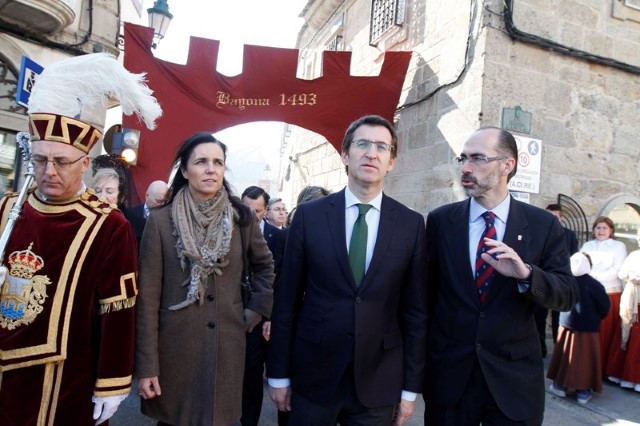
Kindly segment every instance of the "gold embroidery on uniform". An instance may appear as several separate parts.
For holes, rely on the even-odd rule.
[[[123,300],[114,302],[108,304],[100,305],[99,310],[99,315],[107,314],[107,313],[120,311],[120,310],[134,307],[136,302],[136,296],[131,296],[133,297]]]
[[[129,394],[131,390],[131,386],[126,387],[128,388],[122,388],[117,390],[105,391],[94,391],[94,395],[98,397],[104,397],[122,395],[127,395]]]
[[[80,275],[82,271],[85,260],[89,252],[98,233],[108,216],[103,215],[98,218],[92,231],[87,238],[81,253],[74,268],[74,272],[70,289],[69,296],[70,301],[67,306],[64,318],[64,327],[62,331],[61,353],[66,359],[67,349],[68,333],[70,325],[70,320],[74,304],[73,302]],[[63,264],[63,274],[69,275],[71,267],[76,256],[67,256]],[[79,251],[82,239],[75,238],[69,251],[75,254]],[[87,234],[84,232],[83,236]]]
[[[113,378],[97,379],[95,387],[97,388],[116,387],[120,387],[130,385],[132,380],[132,375],[129,376]]]
[[[5,351],[0,350],[0,357],[5,361],[19,360],[19,359],[41,354],[41,358],[33,358],[26,361],[8,362],[2,367],[5,371],[66,359],[67,349],[68,333],[75,292],[84,261],[93,242],[107,216],[98,213],[83,203],[72,202],[65,204],[48,204],[41,201],[32,193],[28,196],[28,203],[37,211],[45,213],[65,213],[69,211],[75,211],[86,218],[79,227],[65,256],[56,291],[52,297],[47,338],[46,342],[42,344]],[[59,348],[56,343],[60,332],[62,339]],[[64,297],[69,287],[68,297]]]
[[[132,272],[120,277],[120,294],[112,297],[99,300],[100,307],[98,312],[101,314],[118,311],[124,309],[134,307],[136,300],[136,296],[138,292],[136,281],[136,274]],[[133,296],[129,296],[128,288],[132,289],[133,292]]]
[[[47,276],[33,275],[44,266],[44,260],[31,250],[33,246],[33,241],[26,250],[13,252],[9,255],[8,262],[10,266],[10,271],[4,283],[0,284],[0,327],[12,330],[22,325],[27,325],[34,321],[37,315],[41,313],[44,309],[42,305],[47,297],[46,285],[52,284]]]
[[[44,365],[44,375],[42,387],[42,397],[40,403],[40,407],[38,415],[37,424],[39,426],[53,425],[54,421],[62,378],[63,366],[63,362],[59,362],[55,363],[48,363]]]
[[[64,360],[55,364],[56,371],[54,384],[53,395],[52,400],[50,404],[49,415],[49,426],[54,426],[54,422],[57,408],[62,380],[63,374]]]
[[[0,229],[5,229],[11,210],[15,204],[17,200],[17,196],[8,196],[6,199],[5,206],[4,208],[2,217],[0,221]]]

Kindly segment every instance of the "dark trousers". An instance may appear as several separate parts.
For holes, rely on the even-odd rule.
[[[539,337],[541,348],[543,358],[547,355],[546,338],[546,322],[548,314],[548,309],[544,308],[540,306],[536,306],[534,312],[534,318]]]
[[[338,423],[342,426],[387,426],[391,424],[395,406],[372,408],[366,407],[358,400],[355,389],[355,383],[352,366],[345,373],[333,397],[330,401],[320,403],[305,398],[293,390],[291,404],[292,408],[289,420],[290,424],[296,426],[332,426]]]
[[[516,421],[509,418],[498,407],[489,389],[479,364],[476,362],[464,392],[457,405],[451,406],[441,406],[430,404],[426,400],[424,417],[426,426],[477,426],[481,424],[485,426],[541,426],[543,419],[543,412],[539,418],[522,421]]]
[[[267,353],[267,343],[262,334],[262,328],[264,320],[254,328],[252,332],[246,334],[245,374],[243,383],[242,410],[241,424],[244,426],[257,426],[260,418],[263,399],[263,381],[264,369]],[[286,426],[288,423],[289,412],[278,411],[278,426]]]
[[[551,314],[552,319],[551,323],[553,340],[554,344],[557,342],[558,335],[559,321],[559,316],[560,312],[552,309]]]
[[[261,321],[251,332],[246,334],[245,372],[244,377],[242,397],[242,413],[241,422],[243,426],[257,426],[260,418],[263,398],[264,377],[264,368],[267,352],[267,343],[262,334],[262,327],[265,321]]]

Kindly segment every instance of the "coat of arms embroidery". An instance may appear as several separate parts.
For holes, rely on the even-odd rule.
[[[5,280],[0,287],[0,327],[11,330],[21,325],[27,325],[34,321],[37,315],[43,311],[43,303],[47,297],[46,286],[51,283],[48,276],[34,274],[44,266],[44,259],[31,251],[33,244],[32,242],[26,250],[12,252],[8,259],[10,270]]]

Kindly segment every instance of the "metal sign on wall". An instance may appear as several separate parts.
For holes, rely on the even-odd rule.
[[[28,102],[36,77],[42,72],[44,68],[32,60],[25,56],[22,56],[20,74],[17,88],[16,101],[20,106],[28,107]]]
[[[502,128],[515,131],[521,133],[530,134],[531,128],[532,114],[523,110],[520,106],[516,106],[513,108],[503,108],[502,119]]]
[[[537,139],[514,135],[518,149],[518,169],[516,174],[509,182],[509,191],[515,191],[531,193],[539,193],[540,184],[542,141]]]

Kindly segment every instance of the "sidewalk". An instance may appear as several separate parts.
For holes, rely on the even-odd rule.
[[[605,382],[602,395],[594,394],[593,398],[585,405],[579,404],[576,400],[574,394],[570,394],[564,399],[551,394],[548,390],[551,380],[545,379],[545,412],[543,426],[640,426],[640,393]],[[110,422],[110,426],[155,426],[157,422],[141,414],[139,406],[139,398],[137,394],[137,386],[134,382],[131,394],[121,405],[114,417]],[[259,426],[277,426],[277,415],[274,404],[269,398],[265,383],[265,387],[262,414]],[[407,426],[418,426],[423,425],[424,402],[419,395],[415,412]],[[546,346],[550,348],[549,355],[544,359],[545,373],[551,356],[552,346],[549,339]]]
[[[546,395],[545,418],[542,426],[640,426],[640,393],[631,390],[627,390],[606,383],[602,395],[595,395],[587,405],[578,404],[573,395],[569,395],[565,398],[559,398],[547,391]],[[114,417],[110,422],[110,426],[155,426],[156,422],[140,413],[137,392],[132,391],[131,395],[123,403]],[[277,426],[276,408],[269,398],[265,386],[265,395],[260,426]],[[416,426],[423,425],[424,404],[421,397],[419,397],[416,411],[408,424],[410,426]],[[551,381],[546,380],[547,389]]]
[[[595,426],[600,425],[622,425],[626,426],[635,425],[640,426],[640,393],[629,389],[625,389],[605,381],[602,395],[594,394],[593,398],[586,404],[579,404],[575,398],[575,394],[568,394],[566,398],[560,398],[550,393],[548,388],[552,381],[546,378],[545,382],[546,400],[544,426],[560,425],[564,426],[575,425]],[[544,361],[546,371],[552,350]],[[548,340],[547,348],[553,347]],[[572,424],[574,420],[578,422]]]

